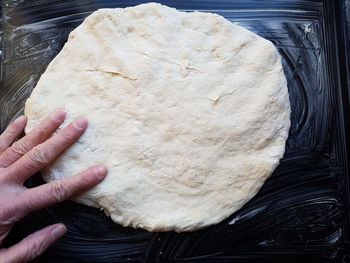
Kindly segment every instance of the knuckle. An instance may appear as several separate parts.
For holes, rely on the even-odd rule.
[[[20,140],[15,142],[14,142],[11,147],[12,151],[19,155],[23,155],[29,151],[30,149],[31,148],[27,145],[28,144]]]
[[[39,138],[46,138],[47,134],[48,134],[48,130],[47,127],[39,126],[41,127],[37,127],[35,133],[36,133],[36,137]]]
[[[11,131],[14,133],[16,133],[20,130],[24,128],[23,126],[23,122],[19,122],[19,123],[15,121],[13,121],[10,126]]]
[[[1,135],[0,138],[0,152],[4,151],[7,147],[8,146],[4,145],[6,144],[1,141]]]
[[[67,190],[65,186],[62,182],[58,181],[56,181],[52,183],[50,191],[52,196],[55,200],[55,201],[60,202],[64,200],[67,196],[68,194]]]
[[[68,142],[72,141],[72,140],[74,136],[66,131],[67,130],[62,130],[57,134],[60,136],[66,141]]]
[[[0,209],[0,222],[1,224],[5,224],[4,220],[5,221],[9,219],[8,218],[12,215],[11,214],[9,210],[6,206],[1,206]]]
[[[80,191],[82,189],[86,188],[91,185],[93,180],[91,176],[86,176],[86,174],[79,174],[77,177],[72,180],[71,184],[72,188],[76,191]]]
[[[8,131],[8,135],[12,137],[18,136],[17,135],[18,133],[20,128],[21,128],[18,124],[12,123],[9,127],[7,133]]]
[[[8,206],[1,206],[0,209],[0,224],[3,225],[9,225],[14,223],[15,219],[15,211]]]
[[[43,245],[43,240],[34,240],[27,248],[26,250],[28,255],[27,258],[30,258],[28,259],[32,260],[37,257],[43,252],[43,248],[44,244]]]
[[[78,179],[77,177],[79,185],[83,186],[90,185],[93,178],[92,176],[89,176],[89,173],[83,173],[79,175],[78,174]]]
[[[21,210],[21,214],[26,215],[34,211],[35,211],[34,205],[31,198],[25,198],[26,197],[25,195],[23,196],[24,198],[22,198],[21,199],[22,202],[20,212]]]
[[[31,151],[31,161],[35,163],[36,164],[43,165],[48,164],[51,160],[51,156],[50,151],[42,147],[34,147]]]

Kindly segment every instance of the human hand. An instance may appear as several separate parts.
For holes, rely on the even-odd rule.
[[[61,180],[48,183],[43,185],[28,189],[23,184],[25,180],[51,162],[62,152],[77,140],[83,133],[87,126],[87,120],[82,117],[77,119],[61,130],[56,133],[53,132],[65,121],[66,113],[62,110],[57,110],[44,120],[35,128],[25,136],[17,141],[14,140],[22,133],[26,125],[27,120],[25,116],[21,116],[8,126],[8,127],[0,136],[0,245],[10,231],[13,224],[30,213],[62,201],[92,187],[104,179],[107,171],[104,165],[98,165],[92,167],[77,175]],[[62,224],[53,224],[32,234],[25,238],[17,244],[7,249],[0,249],[0,262],[28,262],[44,252],[47,248],[61,237],[66,231],[66,227]]]

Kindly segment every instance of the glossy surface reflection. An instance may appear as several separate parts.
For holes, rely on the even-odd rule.
[[[282,262],[292,262],[308,260],[319,262],[333,262],[344,258],[347,224],[347,202],[344,197],[348,175],[346,171],[346,147],[343,95],[346,76],[340,76],[340,68],[344,66],[344,54],[339,54],[339,26],[335,21],[340,21],[341,1],[162,1],[162,3],[184,10],[203,10],[217,13],[248,28],[273,42],[282,56],[289,89],[292,111],[292,125],[285,155],[280,165],[255,198],[227,220],[217,225],[192,233],[154,233],[124,228],[115,224],[99,210],[70,202],[64,203],[29,216],[16,225],[7,243],[14,242],[47,224],[55,222],[64,222],[68,227],[68,233],[38,261],[41,262],[134,262]],[[2,38],[2,58],[0,96],[0,131],[9,121],[22,112],[24,103],[44,69],[62,47],[71,31],[91,12],[102,7],[123,7],[138,4],[142,1],[19,1],[3,1],[4,23]],[[41,183],[40,177],[36,176],[27,183],[31,186]]]

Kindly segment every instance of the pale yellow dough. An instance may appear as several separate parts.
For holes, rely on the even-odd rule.
[[[286,82],[278,52],[272,43],[216,14],[199,12],[186,13],[158,4],[151,3],[123,9],[102,9],[95,12],[71,33],[63,49],[50,64],[26,102],[25,113],[29,119],[27,132],[49,113],[58,107],[63,107],[67,110],[68,118],[63,126],[79,115],[87,116],[90,126],[80,140],[56,160],[44,173],[44,180],[49,181],[73,175],[96,163],[103,163],[107,165],[109,172],[105,180],[96,187],[80,196],[76,201],[87,205],[102,208],[110,215],[113,221],[122,225],[154,231],[191,231],[218,223],[239,209],[254,196],[267,178],[275,169],[283,155],[290,125],[290,106]]]

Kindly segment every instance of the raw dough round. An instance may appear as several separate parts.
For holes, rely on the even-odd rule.
[[[95,163],[103,163],[107,165],[109,172],[105,180],[93,189],[80,196],[77,201],[87,205],[104,209],[116,223],[152,231],[192,231],[221,221],[239,209],[253,197],[278,164],[283,155],[290,125],[290,106],[286,82],[278,52],[272,43],[216,14],[197,12],[186,13],[158,4],[151,3],[123,9],[102,9],[95,12],[71,33],[63,49],[50,64],[26,103],[25,112],[29,119],[28,131],[50,112],[59,107],[65,107],[69,116],[64,125],[79,115],[87,116],[90,126],[83,136],[44,172],[45,181],[56,180],[79,172]]]

